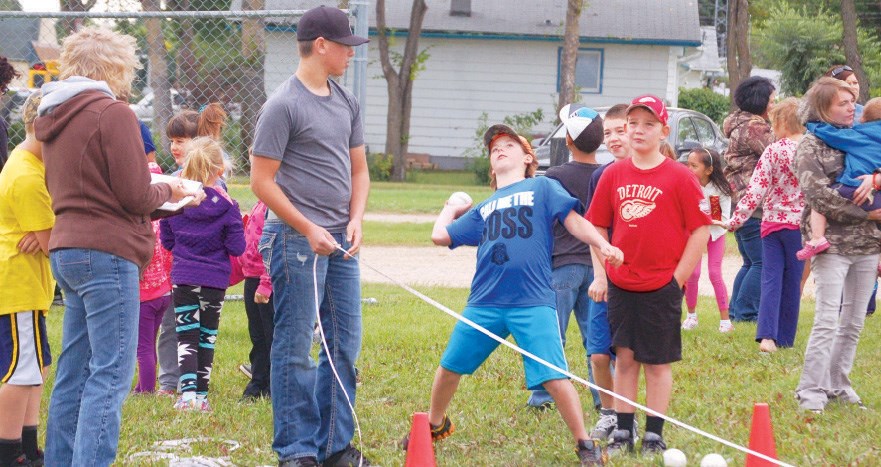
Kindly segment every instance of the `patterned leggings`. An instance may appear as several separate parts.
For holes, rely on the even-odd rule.
[[[214,352],[222,306],[226,290],[199,286],[181,285],[174,285],[173,294],[178,344],[178,364],[180,371],[180,384],[181,392],[195,392],[200,395],[207,395],[214,357]]]

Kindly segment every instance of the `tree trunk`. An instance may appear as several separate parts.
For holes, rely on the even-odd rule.
[[[385,152],[393,157],[394,165],[392,177],[394,181],[404,181],[406,177],[406,156],[408,149],[409,132],[412,103],[412,84],[416,74],[414,68],[417,64],[418,50],[418,42],[427,6],[424,0],[414,0],[411,9],[410,25],[399,70],[395,70],[392,65],[389,50],[388,32],[385,19],[385,0],[377,0],[376,5],[377,36],[379,43],[380,59],[388,90],[387,129]]]
[[[243,169],[248,168],[250,163],[247,159],[247,149],[251,146],[258,113],[266,98],[264,74],[265,74],[265,56],[266,50],[264,22],[258,18],[250,18],[243,21],[242,30],[242,82],[239,87],[239,94],[237,101],[241,106],[240,132],[241,138],[241,146],[236,153],[242,155],[245,159],[239,166]],[[263,10],[265,5],[264,0],[243,0],[243,10]]]
[[[168,72],[167,54],[162,26],[162,20],[158,18],[147,18],[145,22],[147,43],[149,83],[154,93],[153,104],[154,115],[152,125],[154,141],[158,133],[160,144],[158,153],[165,153],[170,147],[170,142],[165,130],[167,123],[173,115],[173,111],[170,93],[171,84]],[[160,11],[160,0],[141,0],[142,8],[146,11]]]
[[[565,23],[563,47],[561,59],[560,81],[560,92],[559,96],[558,109],[567,104],[572,103],[575,99],[575,72],[580,35],[579,23],[583,5],[583,0],[568,0],[567,10]]]
[[[748,0],[729,0],[728,29],[727,58],[729,81],[729,88],[733,97],[733,92],[742,81],[751,75],[752,64],[749,47],[749,23]],[[734,104],[732,98],[732,109]]]
[[[64,12],[86,12],[95,6],[97,0],[60,0],[60,10]],[[81,29],[84,22],[84,17],[78,17],[76,18],[65,18],[61,20],[61,22],[65,37]]]
[[[870,84],[862,63],[861,55],[859,51],[857,32],[857,19],[854,0],[841,0],[841,12],[843,27],[843,40],[846,62],[853,69],[860,86],[860,93],[858,97],[858,103],[865,103],[869,97]]]

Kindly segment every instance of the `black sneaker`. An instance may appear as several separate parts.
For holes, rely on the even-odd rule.
[[[36,457],[32,458],[28,456],[28,460],[32,463],[31,464],[32,467],[41,467],[45,465],[44,454],[43,450],[38,449]]]
[[[32,467],[34,464],[23,454],[22,454],[11,462],[10,466],[15,467]]]
[[[622,429],[615,429],[609,438],[609,443],[607,446],[607,453],[608,457],[612,457],[626,454],[630,454],[634,452],[634,437],[632,436],[632,432]]]
[[[576,452],[582,466],[604,466],[607,459],[606,456],[598,442],[594,440],[579,440],[579,441],[576,447]]]
[[[654,456],[663,453],[667,448],[662,436],[652,432],[646,431],[642,440],[641,453],[644,456]]]
[[[321,466],[328,467],[349,467],[370,466],[371,464],[369,460],[356,448],[350,444],[346,446],[346,448],[328,457]]]
[[[445,415],[442,423],[438,426],[430,425],[432,442],[435,442],[447,438],[455,432],[455,426],[451,421],[448,416]],[[409,440],[409,434],[402,439],[401,444],[402,450],[407,451]]]
[[[279,467],[319,467],[319,465],[316,458],[312,457],[302,457],[279,462]]]

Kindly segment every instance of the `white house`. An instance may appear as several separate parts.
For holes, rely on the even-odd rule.
[[[419,44],[430,55],[414,84],[409,150],[413,153],[428,153],[440,167],[463,166],[462,153],[476,142],[474,134],[480,115],[486,111],[490,123],[501,121],[505,116],[543,109],[546,120],[536,133],[549,132],[555,117],[567,0],[429,0]],[[651,93],[664,97],[670,105],[676,105],[685,48],[702,46],[697,0],[590,0],[580,19],[581,36],[576,81],[583,102],[596,107],[627,101],[640,94]],[[371,152],[384,150],[388,90],[382,76],[375,34],[375,10],[371,10],[366,99],[366,139]],[[266,87],[270,92],[295,71],[297,59],[294,18],[287,22],[268,19],[277,23],[267,25],[267,61],[275,67],[266,73]],[[387,25],[395,33],[397,49],[401,51],[410,19],[411,0],[386,0]],[[266,10],[306,9],[328,2],[299,0],[266,0]],[[351,71],[342,81],[351,87]],[[240,8],[240,1],[233,1],[233,9]]]
[[[680,86],[687,89],[705,87],[711,87],[713,78],[720,77],[724,74],[719,54],[716,29],[712,26],[701,27],[702,45],[696,48],[686,48],[686,56],[679,60],[683,69],[680,74]]]

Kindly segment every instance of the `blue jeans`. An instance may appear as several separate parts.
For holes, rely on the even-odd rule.
[[[581,264],[569,264],[554,269],[552,273],[552,284],[556,297],[556,309],[563,347],[566,345],[566,331],[568,327],[570,316],[574,313],[581,334],[583,347],[587,350],[587,342],[589,334],[589,308],[595,304],[587,294],[589,287],[593,280],[593,267]],[[546,390],[534,390],[527,401],[528,405],[537,407],[553,400]],[[594,405],[597,408],[601,405],[598,392],[591,388]],[[594,383],[592,368],[587,353],[588,369],[588,378],[590,382]]]
[[[735,233],[739,251],[743,260],[743,265],[736,275],[733,286],[733,290],[730,302],[730,315],[732,320],[739,321],[756,321],[759,312],[761,289],[762,265],[762,241],[760,235],[761,220],[754,218],[749,218]]]
[[[800,230],[782,230],[771,233],[762,239],[764,264],[762,272],[762,294],[755,341],[759,342],[763,339],[773,339],[778,347],[793,347],[796,334],[799,314],[801,292],[800,287],[804,263],[798,260],[795,255],[802,245]]]
[[[139,273],[136,264],[117,256],[96,250],[80,249],[61,249],[50,252],[51,270],[64,291],[66,307],[64,314],[62,348],[57,364],[55,381],[49,404],[45,460],[47,466],[67,466],[74,465],[109,466],[116,457],[123,403],[130,390],[135,368],[139,313]]]
[[[272,370],[270,380],[274,427],[273,448],[281,461],[305,457],[316,457],[320,463],[327,457],[345,448],[354,434],[353,415],[347,401],[347,395],[354,406],[356,389],[355,364],[361,345],[360,268],[355,260],[345,260],[339,251],[327,256],[318,256],[311,249],[307,239],[281,220],[266,220],[259,248],[272,278],[274,311],[274,337],[270,355]],[[320,349],[317,367],[310,354],[314,324],[316,320],[316,305],[313,275],[313,262],[317,257],[317,289],[321,323],[333,364],[342,382],[342,388],[336,379],[324,348]],[[343,234],[334,234],[334,239],[346,249],[350,246]]]

